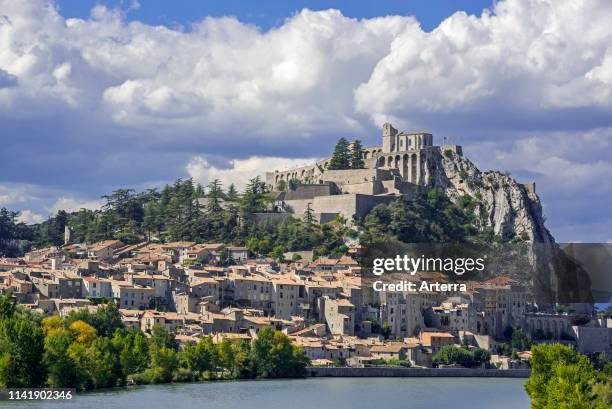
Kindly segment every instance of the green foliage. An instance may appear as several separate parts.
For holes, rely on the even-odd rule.
[[[270,378],[278,378],[299,377],[304,376],[305,367],[308,363],[308,359],[301,349],[292,345],[288,337],[280,331],[273,331],[268,328],[265,328],[259,331],[257,338],[253,343],[250,353],[250,358],[256,371],[257,377]]]
[[[17,221],[20,214],[19,212],[10,211],[5,208],[0,208],[0,257],[14,257],[20,255],[22,249],[18,245],[18,240],[33,240],[33,233],[29,227],[22,222]]]
[[[287,189],[287,183],[284,179],[280,179],[282,180],[279,180],[276,186],[276,190],[281,191],[286,191]]]
[[[283,245],[278,245],[273,248],[273,249],[270,254],[271,257],[279,261],[279,262],[283,262],[284,260],[284,255],[285,249]]]
[[[511,336],[511,346],[515,349],[521,351],[528,350],[531,348],[532,342],[531,338],[525,334],[522,328],[513,328]]]
[[[384,338],[385,339],[389,339],[390,336],[392,331],[390,324],[388,322],[384,322],[380,328],[380,333]]]
[[[303,376],[308,359],[300,348],[295,347],[283,332],[262,329],[252,346],[247,341],[231,342],[227,339],[215,344],[210,336],[201,338],[198,342],[185,345],[182,351],[178,351],[175,337],[162,326],[154,326],[149,339],[142,332],[129,330],[115,324],[115,312],[112,306],[100,308],[96,314],[77,312],[65,317],[54,315],[45,318],[15,305],[11,300],[11,294],[0,295],[0,387],[36,387],[75,388],[83,390],[121,386],[129,379],[139,384],[217,379],[241,379],[259,377],[296,377]]]
[[[108,303],[108,304],[99,308],[96,313],[92,313],[86,310],[73,311],[67,316],[66,321],[69,325],[73,322],[81,320],[91,325],[99,336],[110,337],[114,334],[117,329],[122,329],[124,326],[121,320],[121,316],[117,308],[114,303]]]
[[[342,137],[338,141],[336,145],[331,159],[329,163],[328,169],[332,170],[336,170],[351,169],[351,154],[349,151],[349,143],[346,138]]]
[[[488,363],[490,360],[491,355],[486,349],[478,348],[471,350],[461,347],[457,347],[452,345],[448,345],[441,348],[432,358],[432,362],[437,365],[460,365],[466,367],[473,367]]]
[[[14,311],[0,317],[0,386],[7,387],[40,387],[44,385],[46,369],[42,361],[44,346],[44,335],[39,323],[34,320],[26,311]]]
[[[399,198],[387,205],[381,204],[375,206],[365,218],[362,224],[366,231],[366,237],[376,237],[393,236],[401,241],[410,243],[431,242],[461,242],[473,237],[477,230],[474,224],[474,217],[470,210],[470,199],[463,199],[463,205],[456,205],[452,203],[441,189],[435,188],[426,193],[420,193],[413,199]]]
[[[362,156],[362,151],[363,147],[360,140],[356,140],[351,144],[350,157],[350,169],[364,169],[364,162]]]
[[[531,361],[532,373],[525,387],[531,399],[532,408],[537,409],[560,408],[601,408],[610,407],[609,392],[611,385],[610,377],[596,370],[585,356],[574,351],[571,347],[558,344],[547,345],[541,344],[532,346],[532,357]]]

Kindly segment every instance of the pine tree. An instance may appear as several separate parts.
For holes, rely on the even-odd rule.
[[[314,212],[311,206],[311,205],[310,201],[307,205],[304,215],[304,220],[306,224],[306,231],[311,232],[316,221],[315,219]]]
[[[349,169],[351,164],[350,161],[349,143],[346,138],[342,137],[338,141],[335,147],[333,155],[329,163],[328,169],[332,170],[336,170]]]
[[[236,201],[238,197],[238,193],[234,184],[233,183],[229,185],[226,195],[226,199],[231,202],[232,201]]]
[[[223,191],[220,179],[216,179],[209,183],[207,187],[208,191],[207,199],[207,204],[206,208],[207,212],[211,214],[221,212],[222,210],[220,203],[223,195]]]
[[[362,156],[362,145],[360,140],[355,140],[351,146],[350,159],[350,169],[364,169],[364,162]]]

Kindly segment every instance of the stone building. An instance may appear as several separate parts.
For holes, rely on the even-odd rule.
[[[380,203],[387,203],[397,196],[413,194],[417,186],[425,186],[430,183],[442,152],[448,150],[462,156],[462,147],[456,145],[434,146],[432,134],[427,132],[400,132],[387,122],[382,128],[382,145],[363,148],[362,153],[364,169],[329,170],[330,158],[318,162],[312,165],[282,171],[266,172],[266,184],[273,190],[283,183],[289,186],[285,191],[277,193],[274,208],[275,213],[296,214],[302,215],[309,209],[320,222],[326,222],[340,214],[350,221],[353,217],[360,218],[366,215],[372,207]]]

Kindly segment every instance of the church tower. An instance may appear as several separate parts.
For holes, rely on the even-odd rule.
[[[393,127],[390,123],[385,123],[382,130],[383,148],[383,153],[387,153],[395,151],[396,141],[396,137],[399,131]]]

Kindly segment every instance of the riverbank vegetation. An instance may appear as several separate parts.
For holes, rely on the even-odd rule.
[[[137,383],[157,383],[225,379],[286,378],[305,376],[305,368],[309,361],[301,349],[293,345],[285,334],[267,328],[260,330],[257,337],[252,343],[246,341],[232,342],[226,338],[215,344],[210,336],[201,338],[197,343],[187,344],[179,350],[175,337],[160,326],[154,326],[149,337],[139,331],[128,330],[122,324],[118,310],[113,304],[101,306],[95,314],[82,310],[63,317],[55,315],[46,317],[12,304],[9,294],[0,297],[0,387],[68,387],[83,390],[121,386],[130,381]]]
[[[488,364],[491,357],[490,353],[486,349],[476,348],[472,350],[465,347],[459,347],[452,345],[448,345],[443,347],[432,356],[432,363],[436,365],[459,365],[467,368],[478,367]]]
[[[559,408],[588,409],[610,408],[612,404],[612,364],[606,359],[598,360],[604,365],[594,365],[587,357],[575,351],[572,347],[559,344],[540,344],[531,346],[532,357],[531,362],[532,374],[524,387],[531,399],[532,409],[555,409]]]

